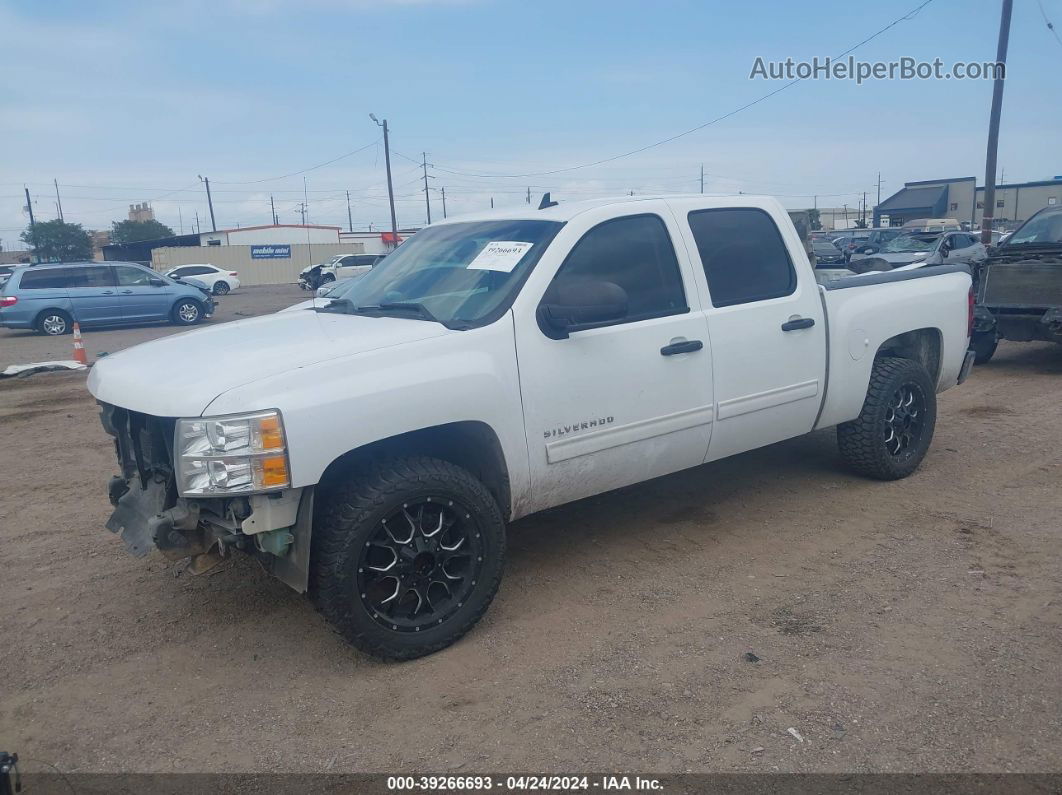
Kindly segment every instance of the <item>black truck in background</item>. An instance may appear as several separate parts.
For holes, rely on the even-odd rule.
[[[992,358],[1000,339],[1019,341],[1041,340],[1062,343],[1062,206],[1049,206],[1034,214],[1002,244],[989,249],[989,257],[978,269],[974,329],[971,345],[976,355],[975,363],[982,364]]]

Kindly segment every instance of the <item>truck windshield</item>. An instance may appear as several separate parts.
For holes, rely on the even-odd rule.
[[[1049,245],[1062,243],[1062,209],[1039,212],[1021,227],[1005,242],[1002,247],[1009,247],[1027,244]]]
[[[446,224],[427,228],[415,235],[352,284],[343,294],[341,305],[351,312],[371,314],[382,313],[439,322],[451,328],[470,328],[491,322],[507,308],[520,284],[563,224],[558,222],[538,220],[501,220]]]

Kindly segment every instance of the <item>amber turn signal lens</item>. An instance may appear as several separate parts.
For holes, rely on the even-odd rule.
[[[259,418],[259,433],[261,449],[267,450],[282,449],[284,445],[283,433],[278,416],[274,415]]]
[[[257,486],[261,488],[269,488],[284,487],[290,484],[290,479],[286,457],[283,455],[260,458],[255,462]]]

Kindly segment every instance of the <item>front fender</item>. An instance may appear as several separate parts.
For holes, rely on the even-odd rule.
[[[512,498],[512,515],[519,515],[530,496],[530,479],[517,367],[514,352],[514,332],[511,312],[489,326],[323,361],[232,389],[216,397],[203,413],[208,416],[274,408],[282,412],[289,454],[293,488],[317,485],[328,465],[341,456],[372,443],[412,431],[457,422],[476,421],[488,425],[497,435],[508,471]]]

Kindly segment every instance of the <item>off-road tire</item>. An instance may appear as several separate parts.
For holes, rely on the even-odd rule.
[[[184,326],[193,326],[198,324],[203,320],[205,309],[203,304],[195,299],[186,298],[178,300],[171,311],[171,320],[175,325]],[[181,309],[187,305],[194,305],[197,311],[194,318],[191,318]]]
[[[987,363],[993,357],[998,345],[998,341],[994,333],[975,332],[970,343],[970,348],[975,354],[974,363],[978,365]]]
[[[503,573],[506,543],[505,524],[499,506],[487,488],[467,470],[445,461],[427,457],[410,457],[374,463],[319,491],[314,517],[310,567],[309,594],[316,607],[346,641],[366,653],[386,660],[408,660],[434,653],[456,642],[484,615],[496,593]],[[362,551],[385,517],[407,504],[426,497],[455,500],[468,507],[469,519],[482,542],[482,562],[469,594],[455,612],[438,625],[413,632],[392,631],[374,620],[370,607],[358,592],[357,573]]]
[[[73,322],[70,314],[62,310],[51,309],[41,312],[36,321],[35,325],[38,332],[50,336],[60,336],[71,333],[73,329]],[[48,322],[53,318],[62,319],[65,323],[61,331],[55,329],[59,327],[54,322]]]
[[[921,363],[910,359],[883,357],[876,360],[873,367],[867,394],[860,414],[856,419],[837,426],[837,438],[840,452],[847,465],[858,474],[881,480],[893,480],[907,477],[918,468],[932,440],[936,416],[936,395],[932,380]],[[901,387],[916,390],[924,403],[920,435],[902,455],[892,454],[887,444],[888,429],[887,422],[891,405]]]

